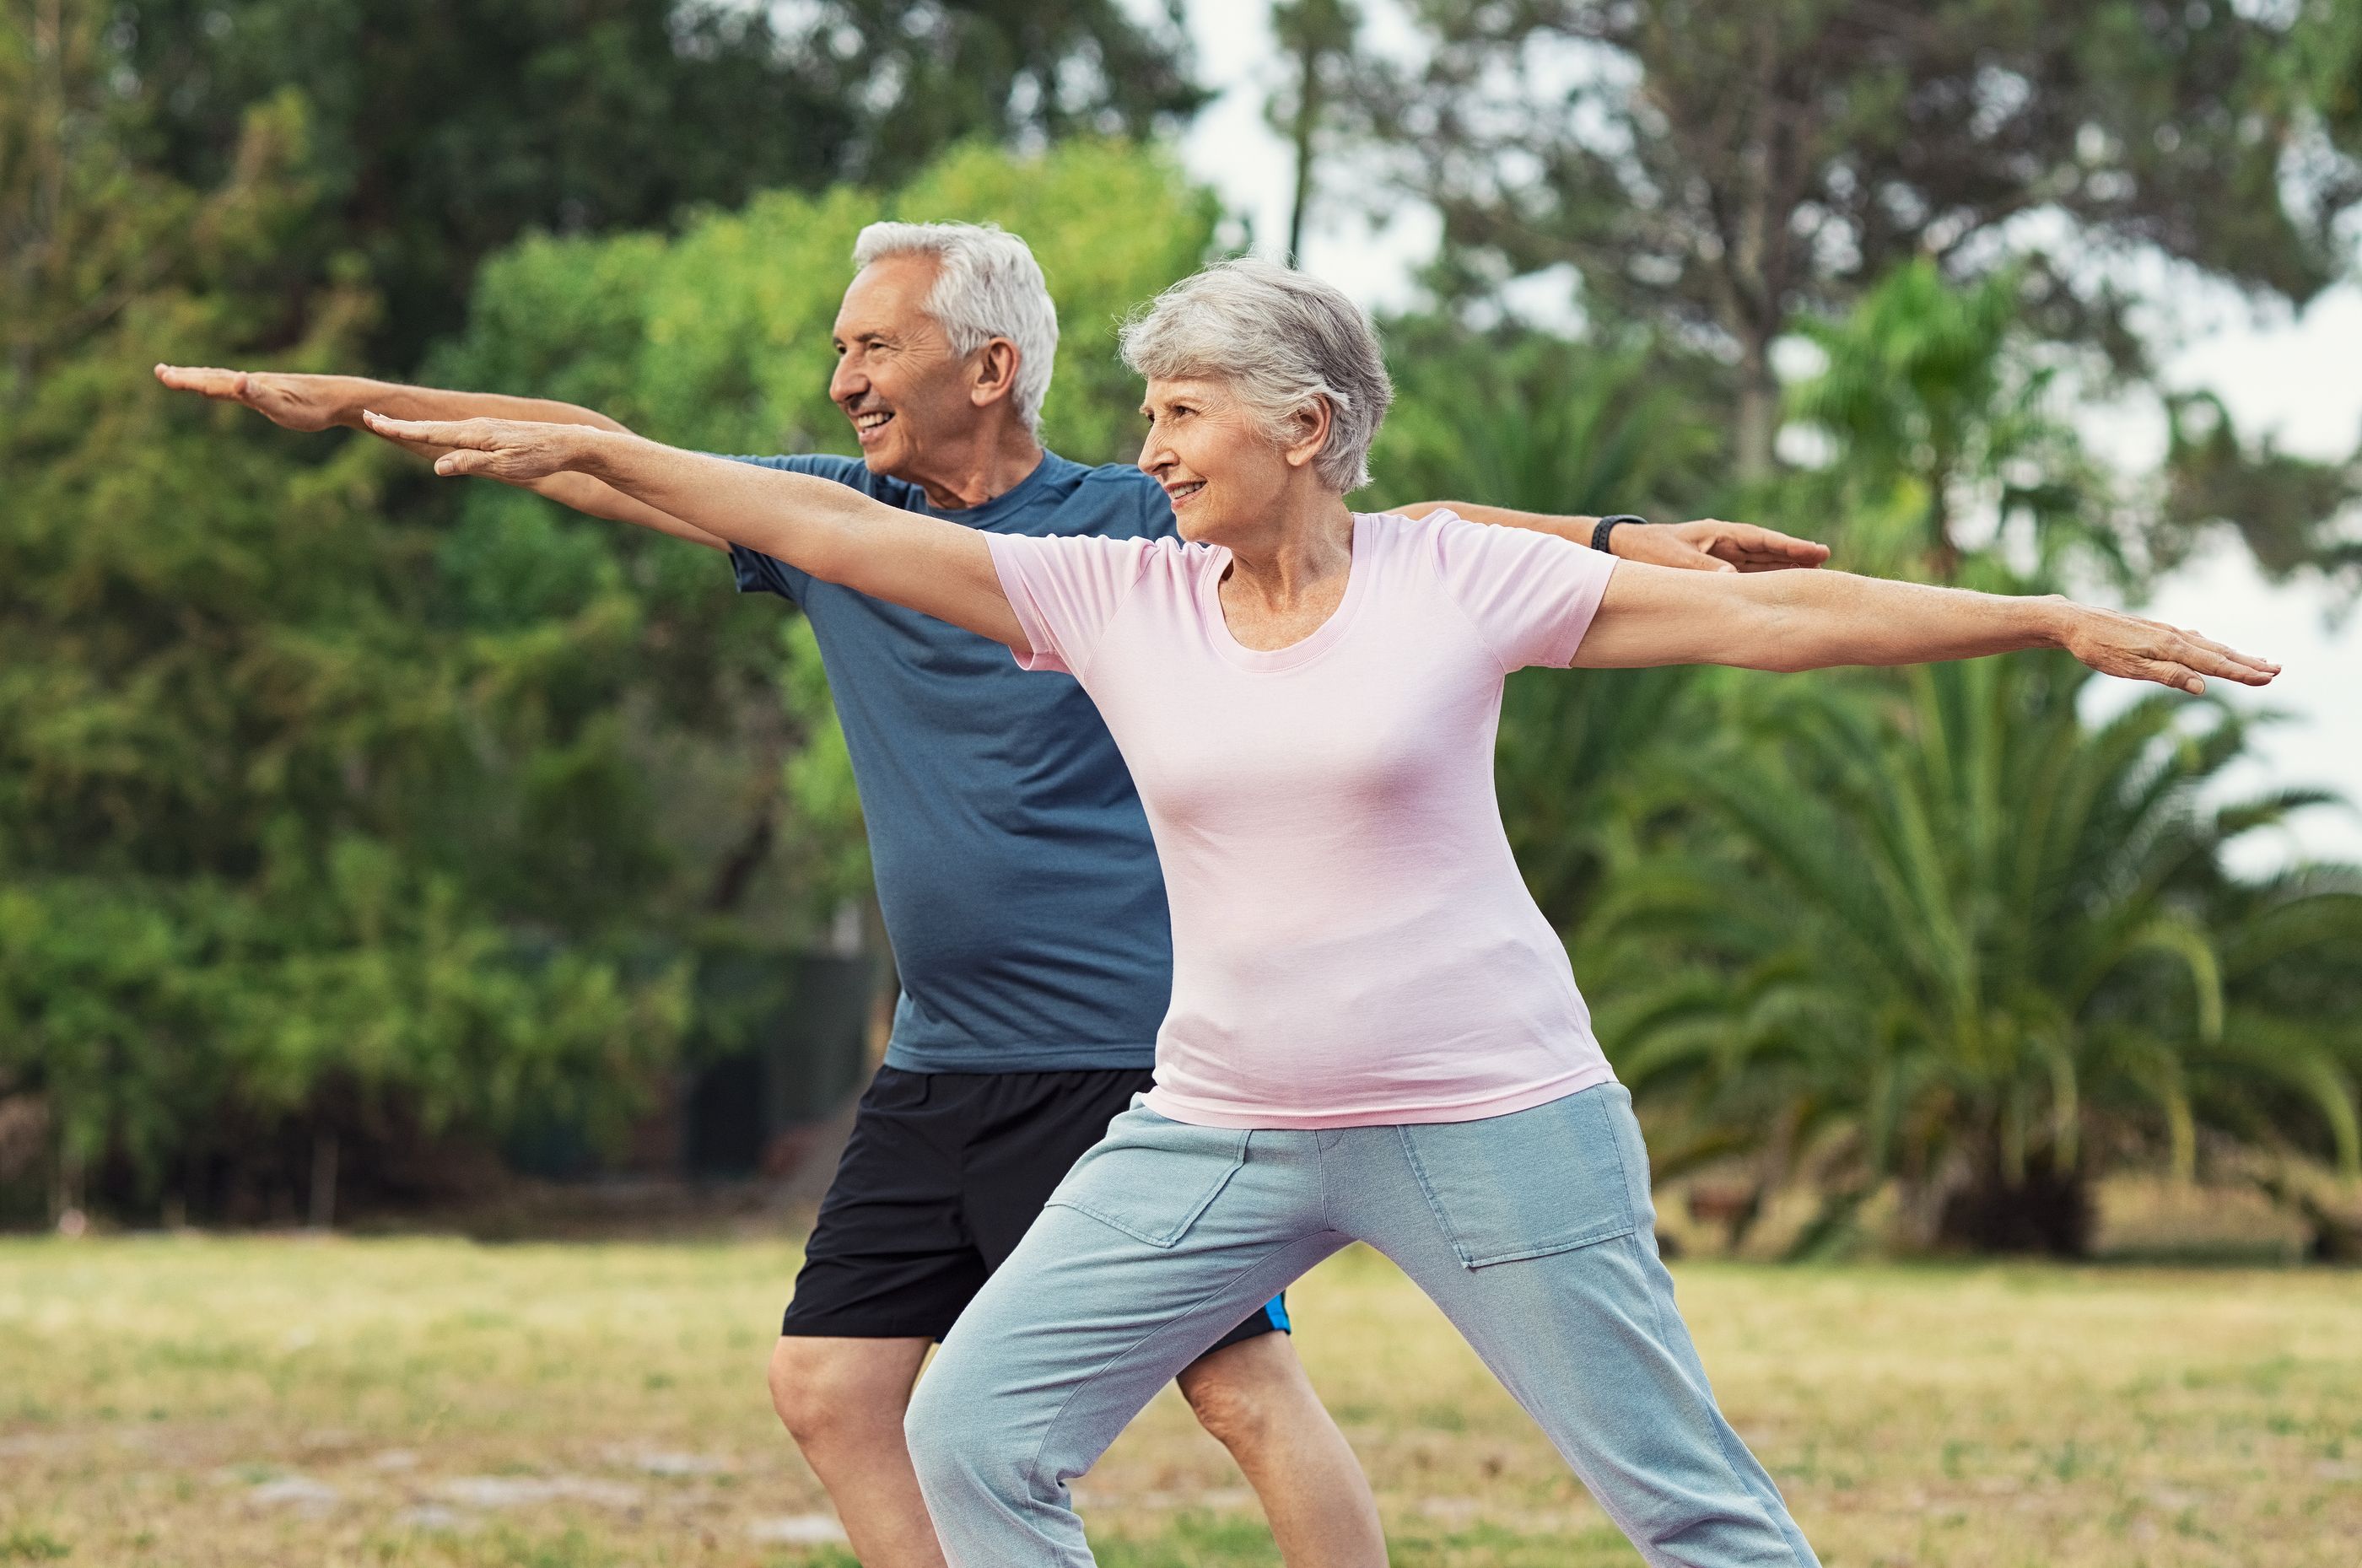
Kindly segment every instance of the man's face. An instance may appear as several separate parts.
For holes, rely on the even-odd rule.
[[[867,468],[874,473],[918,480],[923,477],[929,455],[968,433],[982,414],[971,399],[968,368],[923,304],[937,275],[934,258],[907,254],[884,257],[862,270],[846,291],[833,332],[839,360],[830,383],[830,396],[852,421]]]

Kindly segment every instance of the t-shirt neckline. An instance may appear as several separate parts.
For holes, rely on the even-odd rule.
[[[1338,604],[1327,619],[1307,635],[1283,647],[1266,650],[1250,648],[1239,642],[1231,631],[1220,600],[1219,585],[1232,558],[1227,547],[1213,546],[1209,569],[1200,575],[1198,593],[1210,640],[1220,656],[1242,668],[1256,672],[1275,672],[1297,667],[1319,656],[1341,637],[1363,596],[1365,581],[1371,573],[1370,550],[1364,547],[1366,516],[1353,513],[1347,585]]]
[[[1025,477],[1009,490],[970,507],[948,510],[936,508],[920,493],[926,514],[981,529],[988,529],[995,524],[1027,504],[1065,460],[1044,447],[1040,460]]]

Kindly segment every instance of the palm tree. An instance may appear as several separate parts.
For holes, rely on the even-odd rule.
[[[1682,768],[1682,789],[1709,808],[1723,831],[1622,865],[1581,946],[1585,973],[1601,977],[1601,1026],[1635,1092],[1682,1107],[1688,1137],[1668,1164],[1748,1150],[1764,1186],[1807,1170],[1827,1194],[1823,1232],[1890,1183],[1923,1240],[1990,1249],[2081,1253],[2090,1237],[2092,1178],[2111,1161],[2153,1152],[2186,1176],[2205,1151],[2333,1158],[2351,1180],[2362,1168],[2356,1092],[2362,1033],[2315,970],[2362,971],[2362,896],[2353,877],[2323,873],[2246,885],[2224,868],[2224,845],[2320,798],[2295,790],[2219,808],[2199,797],[2247,748],[2249,723],[2231,712],[2160,694],[2093,724],[2078,712],[2087,674],[2061,656],[1927,667],[1878,681],[1792,683],[1760,712],[1758,736]]]

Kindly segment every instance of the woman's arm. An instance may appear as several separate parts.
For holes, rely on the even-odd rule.
[[[456,421],[485,416],[519,421],[583,425],[624,433],[626,427],[598,411],[557,401],[420,387],[341,375],[243,370],[158,364],[153,372],[163,386],[249,407],[283,427],[310,434],[340,426],[362,429],[364,409],[403,421]],[[728,543],[647,506],[585,475],[561,471],[523,486],[591,516],[635,525],[724,551]],[[388,437],[431,462],[447,449],[429,443]]]
[[[2191,631],[2054,597],[2004,596],[1823,571],[1750,575],[1695,573],[1621,562],[1573,660],[1578,668],[1711,663],[1785,672],[1845,665],[1894,665],[1958,659],[2036,647],[2061,647],[2102,673],[2158,682],[2196,694],[2209,675],[2256,687],[2268,684],[2280,667],[2225,647]]]
[[[835,481],[679,450],[625,433],[568,424],[543,424],[481,418],[448,423],[399,421],[369,412],[365,426],[383,437],[448,448],[434,464],[439,474],[484,476],[524,485],[560,473],[582,474],[719,539],[767,554],[822,580],[922,612],[1030,654],[1030,646],[1000,585],[984,535],[972,528],[888,506]]]

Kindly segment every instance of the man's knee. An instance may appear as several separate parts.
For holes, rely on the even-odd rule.
[[[767,1380],[774,1409],[799,1447],[846,1435],[891,1433],[900,1428],[909,1385],[905,1379],[898,1387],[893,1367],[873,1364],[878,1359],[834,1341],[783,1336],[777,1342],[769,1363]]]
[[[1304,1401],[1314,1397],[1286,1335],[1273,1332],[1210,1352],[1184,1370],[1176,1381],[1203,1429],[1235,1453],[1262,1447],[1282,1435]]]

